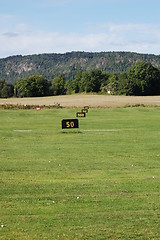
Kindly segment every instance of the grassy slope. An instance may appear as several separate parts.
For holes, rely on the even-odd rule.
[[[86,119],[80,119],[80,129],[61,131],[61,119],[75,116],[77,110],[73,109],[45,110],[40,111],[30,110],[4,110],[0,112],[0,180],[1,184],[0,193],[0,223],[6,226],[0,229],[0,239],[117,239],[159,239],[160,233],[160,205],[159,201],[160,169],[160,152],[159,148],[160,128],[160,108],[138,108],[96,109],[90,109]]]

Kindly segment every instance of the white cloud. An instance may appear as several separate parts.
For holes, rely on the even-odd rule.
[[[70,51],[130,51],[143,53],[147,53],[160,54],[160,26],[156,25],[144,24],[134,24],[130,23],[126,24],[118,24],[110,23],[98,25],[94,27],[94,32],[93,34],[90,28],[90,33],[83,34],[75,33],[71,33],[65,34],[61,33],[40,31],[35,31],[25,24],[15,24],[11,31],[10,27],[4,31],[4,29],[0,30],[0,57],[4,57],[12,55],[23,54],[21,55],[40,53],[62,53]]]

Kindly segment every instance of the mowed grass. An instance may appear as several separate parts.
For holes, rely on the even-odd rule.
[[[136,107],[132,108],[90,109],[85,119],[79,119],[80,129],[61,130],[61,120],[67,118],[75,118],[76,114],[80,109],[68,109],[46,110],[0,110],[0,230],[0,239],[14,240],[51,239],[69,240],[80,239],[160,239],[160,108]]]

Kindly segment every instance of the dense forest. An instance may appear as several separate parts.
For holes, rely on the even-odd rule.
[[[63,54],[44,54],[23,56],[19,55],[5,58],[0,60],[0,80],[4,80],[8,83],[15,84],[19,78],[26,78],[32,75],[41,75],[50,81],[55,77],[61,74],[64,76],[65,80],[73,80],[78,71],[86,71],[98,69],[104,72],[114,73],[119,74],[128,70],[131,66],[137,62],[141,61],[150,63],[156,68],[160,69],[160,56],[153,55],[149,54],[141,54],[130,52],[101,52],[97,53],[87,52],[70,52]]]
[[[160,95],[160,70],[152,65],[151,63],[143,62],[135,62],[126,72],[118,73],[120,74],[114,73],[104,72],[98,69],[85,71],[79,70],[73,79],[66,80],[63,74],[59,73],[59,75],[53,78],[52,82],[41,75],[32,75],[26,78],[19,78],[14,85],[8,83],[3,80],[0,81],[0,97],[5,98],[13,96],[18,97],[38,97],[45,96],[71,94],[76,93],[87,92],[85,93],[92,92],[101,93],[105,94],[122,95],[147,96],[145,95]]]

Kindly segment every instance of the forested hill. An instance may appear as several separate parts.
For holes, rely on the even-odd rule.
[[[66,79],[73,79],[73,76],[80,70],[99,69],[103,71],[118,73],[124,72],[137,61],[142,61],[149,62],[155,67],[160,69],[160,55],[142,54],[135,53],[131,52],[101,52],[97,53],[85,52],[69,52],[71,53],[59,54],[44,54],[23,56],[19,55],[0,59],[0,80],[5,80],[6,82],[14,84],[17,80],[17,79],[22,77],[24,78],[33,75],[42,75],[49,80],[51,80],[60,73],[64,75]]]

